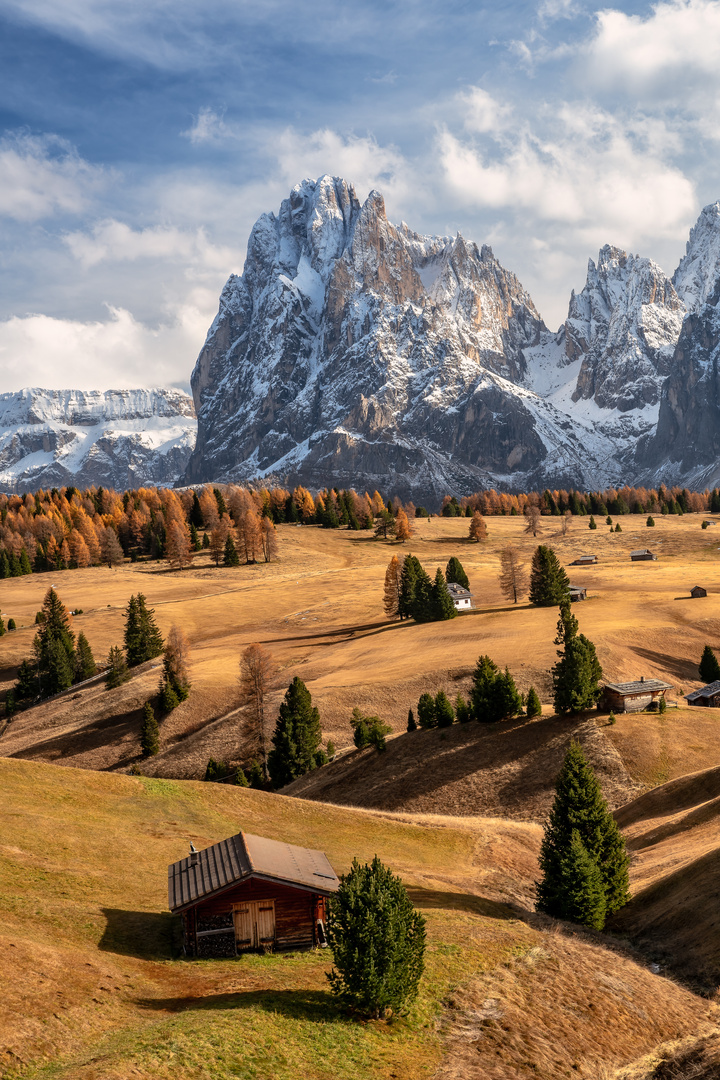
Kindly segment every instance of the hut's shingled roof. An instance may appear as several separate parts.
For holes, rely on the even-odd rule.
[[[311,890],[318,893],[329,893],[337,890],[340,881],[323,852],[240,832],[233,836],[168,866],[168,894],[169,908],[174,911],[193,904],[253,876],[272,879]]]
[[[622,683],[615,684],[609,683],[605,683],[605,688],[611,690],[623,695],[629,695],[646,692],[652,692],[672,689],[672,685],[657,679],[645,679]]]

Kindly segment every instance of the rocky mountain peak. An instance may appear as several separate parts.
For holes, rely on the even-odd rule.
[[[691,230],[689,239],[686,245],[686,254],[681,260],[673,277],[673,283],[677,292],[689,311],[697,311],[713,293],[720,273],[720,200],[704,207],[695,225]]]

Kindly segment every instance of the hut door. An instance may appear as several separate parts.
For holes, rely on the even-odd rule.
[[[234,910],[235,932],[238,949],[247,949],[258,948],[262,945],[271,945],[275,939],[275,912],[273,900],[258,902],[251,902],[237,905]]]

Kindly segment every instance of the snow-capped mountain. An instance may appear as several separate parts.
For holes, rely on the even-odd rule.
[[[424,237],[387,221],[382,195],[373,191],[362,207],[348,182],[326,176],[297,185],[278,213],[262,215],[252,231],[243,275],[230,277],[191,380],[199,423],[197,445],[185,475],[185,481],[274,479],[292,483],[377,486],[426,498],[448,490],[465,491],[487,484],[519,488],[544,483],[590,486],[632,480],[649,463],[634,460],[638,439],[655,432],[662,390],[668,379],[688,300],[711,291],[707,281],[720,273],[720,205],[704,210],[673,284],[653,261],[606,246],[589,266],[585,288],[571,297],[567,321],[555,335],[547,330],[530,297],[515,276],[500,265],[489,247],[478,248],[461,237]]]
[[[192,399],[182,391],[161,389],[106,391],[47,390],[33,388],[0,395],[0,489],[7,491],[21,491],[73,484],[79,486],[95,485],[123,489],[144,484],[173,485],[183,473],[195,442],[197,424]]]

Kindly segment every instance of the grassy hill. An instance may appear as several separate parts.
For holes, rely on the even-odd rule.
[[[398,732],[405,730],[407,712],[424,690],[465,690],[478,655],[488,653],[502,666],[509,665],[523,691],[533,683],[549,706],[548,672],[555,659],[556,610],[506,604],[497,583],[499,549],[512,540],[528,563],[538,542],[552,544],[565,566],[581,551],[597,551],[599,564],[569,571],[571,582],[588,586],[589,600],[576,607],[581,629],[594,641],[607,676],[612,679],[658,676],[673,682],[678,692],[699,685],[696,666],[704,644],[720,640],[720,567],[714,530],[700,530],[700,516],[658,518],[656,529],[646,529],[642,518],[624,517],[622,533],[589,532],[582,518],[573,522],[568,536],[559,536],[555,519],[545,518],[541,537],[525,536],[520,518],[488,518],[489,538],[478,545],[467,542],[467,519],[435,518],[416,522],[416,534],[407,545],[388,544],[361,533],[292,526],[279,527],[281,558],[273,564],[215,569],[202,554],[190,570],[170,571],[165,564],[137,563],[114,570],[99,567],[3,581],[3,615],[14,617],[20,629],[0,639],[0,689],[11,686],[19,662],[30,653],[34,616],[50,583],[70,608],[83,608],[74,629],[85,631],[98,659],[122,640],[123,610],[131,593],[144,591],[164,632],[176,621],[186,629],[192,644],[192,695],[162,725],[160,754],[143,768],[162,777],[201,778],[209,756],[231,758],[242,754],[243,728],[238,712],[238,658],[245,644],[264,640],[276,659],[277,680],[267,714],[272,717],[293,674],[306,681],[320,710],[324,732],[339,748],[350,744],[349,718],[354,705],[378,714]],[[150,669],[112,693],[95,686],[15,717],[0,739],[3,754],[95,769],[125,770],[138,761],[141,705],[156,689],[159,671]],[[716,711],[682,709],[660,718],[623,719],[608,733],[632,777],[647,786],[720,762]],[[383,573],[392,554],[416,553],[430,573],[458,554],[470,577],[477,610],[443,624],[387,623],[382,610]],[[629,550],[647,543],[661,555],[657,563],[630,563]],[[709,597],[691,601],[688,589],[697,582],[710,589]]]
[[[446,818],[351,809],[214,785],[108,774],[0,758],[0,783],[3,792],[0,855],[1,946],[4,976],[0,1007],[0,1070],[3,1076],[95,1080],[214,1078],[344,1080],[475,1076],[513,1079],[610,1076],[669,1039],[686,1039],[714,1017],[714,1006],[649,969],[643,960],[601,935],[584,934],[529,913],[540,832],[538,825],[472,817]],[[421,998],[409,1018],[394,1024],[356,1024],[338,1011],[326,990],[327,952],[243,958],[236,961],[186,961],[178,956],[175,924],[166,910],[166,865],[187,853],[190,839],[200,848],[240,829],[324,849],[338,872],[346,871],[353,856],[368,860],[376,853],[402,876],[428,921],[428,965]]]

